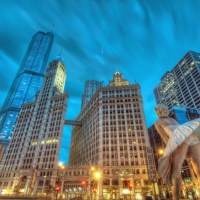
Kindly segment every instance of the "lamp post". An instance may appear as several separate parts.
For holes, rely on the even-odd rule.
[[[103,199],[102,198],[102,171],[99,170],[99,168],[96,172],[95,170],[93,177],[94,175],[94,180],[97,181],[97,187],[98,185],[97,193],[98,191],[99,200]]]
[[[158,148],[157,153],[156,157],[157,155],[157,160],[161,159],[159,158],[163,156],[164,152],[164,148],[162,147],[163,148]],[[166,196],[164,188],[162,179],[160,179],[161,188],[162,194],[165,198]],[[167,187],[166,189],[169,196],[170,198],[170,194],[168,186]]]
[[[57,200],[58,194],[58,193],[60,190],[60,186],[56,186],[55,191],[56,189],[56,200]]]
[[[92,188],[92,192],[96,195],[94,196],[98,195],[100,200],[101,198],[102,200],[102,185],[103,171],[101,167],[97,166],[89,166],[89,171],[88,186],[88,190],[87,197],[88,195],[87,199],[90,200],[91,196],[91,181],[93,181],[97,182],[97,188]],[[96,200],[96,196],[95,199]]]
[[[58,165],[58,174],[60,169],[61,170],[61,174],[60,174],[62,177],[61,184],[60,182],[56,184],[58,185],[55,185],[60,187],[59,192],[60,190],[60,199],[62,199],[63,189],[64,176],[65,174],[64,175],[65,169],[65,167],[63,163],[61,162],[59,162]]]

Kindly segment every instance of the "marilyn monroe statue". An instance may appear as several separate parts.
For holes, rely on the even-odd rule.
[[[158,175],[164,180],[166,184],[171,184],[172,190],[172,200],[179,200],[179,194],[181,182],[181,176],[182,166],[185,158],[188,157],[191,159],[192,165],[195,172],[198,177],[199,187],[200,185],[200,144],[199,139],[197,135],[200,131],[200,118],[188,122],[182,125],[180,125],[177,121],[172,118],[168,117],[169,112],[167,107],[163,105],[156,105],[155,110],[159,119],[155,122],[155,126],[157,130],[164,142],[165,142],[166,146],[163,157],[159,158],[158,169]]]

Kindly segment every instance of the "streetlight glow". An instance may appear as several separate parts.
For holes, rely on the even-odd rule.
[[[93,167],[91,167],[91,171],[94,171],[96,169]]]
[[[159,152],[160,155],[163,155],[164,151],[163,149],[160,149]]]
[[[100,179],[101,175],[101,173],[99,172],[95,172],[94,176],[95,176],[96,179]]]

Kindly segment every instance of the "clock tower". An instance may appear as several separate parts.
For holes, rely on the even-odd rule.
[[[48,67],[47,70],[45,82],[43,86],[43,88],[46,88],[46,85],[51,84],[52,87],[49,88],[52,88],[53,95],[55,95],[55,91],[59,94],[63,94],[64,92],[65,83],[67,75],[66,74],[66,68],[64,64],[63,59],[60,53],[56,58],[56,59],[52,61],[49,65],[49,69]]]
[[[3,173],[13,173],[12,177],[14,177],[14,183],[12,183],[12,190],[18,183],[22,183],[22,175],[27,178],[26,183],[23,183],[24,187],[24,195],[31,195],[30,181],[33,189],[33,194],[36,195],[37,187],[39,180],[36,180],[39,174],[46,178],[52,185],[55,185],[57,174],[56,170],[58,163],[61,143],[64,124],[67,107],[68,93],[64,92],[66,77],[66,69],[64,65],[63,59],[60,54],[50,63],[48,68],[47,68],[43,84],[41,90],[36,95],[34,101],[23,105],[18,116],[16,124],[13,131],[13,134],[5,161],[2,166]],[[8,183],[6,188],[11,188],[11,183],[12,179],[8,179],[8,177],[0,173],[0,179],[5,178],[4,180]],[[34,174],[34,171],[38,171],[34,182],[30,174]],[[38,84],[36,81],[34,84]],[[1,192],[1,185],[0,190]]]

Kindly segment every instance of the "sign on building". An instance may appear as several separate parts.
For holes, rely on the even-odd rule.
[[[149,179],[150,182],[153,183],[157,182],[156,170],[155,165],[154,157],[153,152],[151,147],[146,147],[145,151],[146,157],[147,167]]]

